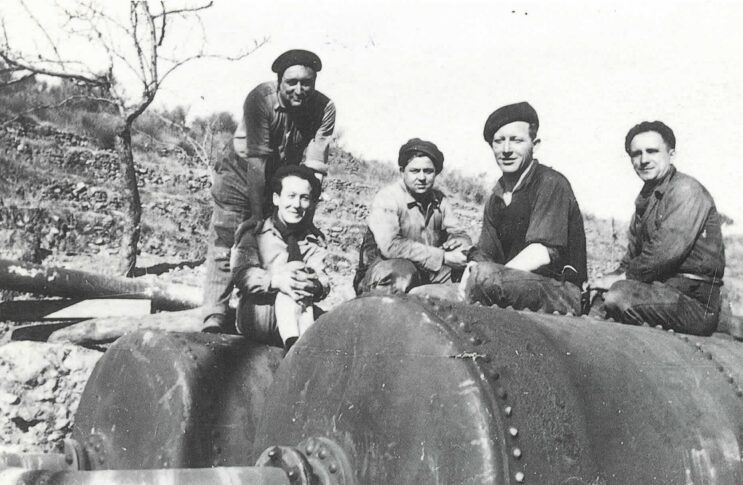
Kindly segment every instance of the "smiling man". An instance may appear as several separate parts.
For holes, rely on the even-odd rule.
[[[443,168],[444,156],[434,143],[416,138],[412,138],[400,148],[398,159],[400,179],[381,189],[371,203],[367,230],[359,253],[359,264],[354,281],[354,288],[358,294],[377,288],[392,292],[407,292],[417,286],[458,281],[466,262],[466,252],[472,244],[470,238],[458,224],[449,201],[442,192],[434,188],[434,183]]]
[[[311,169],[303,166],[288,165],[277,170],[271,183],[274,213],[256,227],[244,222],[238,230],[237,241],[232,251],[231,265],[235,283],[240,295],[237,313],[237,330],[251,339],[275,345],[282,344],[287,350],[314,321],[315,310],[313,303],[325,297],[329,291],[329,280],[324,271],[324,261],[327,254],[324,237],[311,221],[311,214],[322,187]]]
[[[608,315],[625,323],[640,325],[644,322],[681,332],[698,335],[710,335],[717,328],[720,310],[720,291],[725,264],[725,258],[720,219],[712,197],[697,180],[676,170],[672,162],[675,156],[676,138],[671,128],[659,121],[645,121],[631,128],[625,137],[625,147],[637,175],[645,183],[635,202],[635,211],[629,228],[628,249],[617,271],[591,286],[610,289],[605,295],[604,308]]]
[[[230,249],[234,242],[235,231],[240,223],[247,220],[254,225],[270,213],[271,202],[266,196],[266,186],[280,166],[302,164],[313,170],[320,181],[326,175],[329,144],[335,127],[335,106],[329,98],[315,89],[316,78],[323,65],[317,55],[305,50],[290,50],[277,57],[271,67],[277,76],[276,80],[260,84],[248,94],[243,106],[243,115],[231,143],[215,164],[213,184],[211,191],[214,202],[208,244],[204,290],[204,331],[217,332],[230,326],[226,321],[229,301],[233,287],[230,275],[229,258]]]
[[[496,162],[502,173],[485,208],[480,240],[469,256],[468,274],[464,286],[466,301],[515,308],[579,314],[581,310],[581,290],[586,278],[586,246],[582,216],[570,184],[562,174],[538,162],[533,154],[541,141],[537,138],[539,121],[536,111],[526,101],[497,108],[487,119],[483,133],[484,139],[492,148]]]

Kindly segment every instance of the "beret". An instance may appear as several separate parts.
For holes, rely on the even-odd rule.
[[[521,102],[500,107],[490,114],[485,123],[483,134],[485,141],[490,144],[496,131],[505,125],[517,121],[522,121],[536,125],[538,130],[539,124],[538,115],[532,106],[526,102]]]
[[[399,168],[404,168],[409,160],[410,156],[416,152],[421,152],[428,156],[433,162],[437,173],[440,173],[443,167],[444,159],[444,155],[443,154],[434,143],[417,138],[412,138],[402,145],[399,152],[398,161]]]
[[[316,72],[320,72],[322,65],[320,58],[312,52],[306,50],[296,49],[292,49],[278,56],[271,66],[272,72],[281,74],[288,68],[294,65],[303,65],[311,68]]]

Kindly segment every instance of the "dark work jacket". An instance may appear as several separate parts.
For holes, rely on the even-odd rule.
[[[551,263],[535,271],[535,273],[558,280],[568,281],[580,287],[587,279],[586,244],[582,215],[570,184],[562,174],[534,160],[531,167],[520,184],[513,193],[510,205],[506,205],[504,198],[505,191],[502,177],[497,183],[484,211],[482,232],[477,246],[470,254],[470,261],[489,261],[504,264],[511,260],[530,244],[539,243],[548,248]]]
[[[628,239],[628,250],[619,266],[626,274],[627,278],[648,283],[655,281],[663,282],[676,275],[691,275],[703,278],[713,284],[721,284],[725,266],[725,255],[719,216],[712,198],[706,189],[695,179],[678,171],[672,165],[669,172],[659,183],[651,185],[646,183],[635,202],[636,209],[630,224]]]

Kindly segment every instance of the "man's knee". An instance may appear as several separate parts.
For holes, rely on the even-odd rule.
[[[409,260],[398,258],[384,260],[379,260],[370,267],[360,285],[361,293],[377,289],[383,289],[391,293],[406,293],[412,288],[421,284],[420,275],[415,265]]]

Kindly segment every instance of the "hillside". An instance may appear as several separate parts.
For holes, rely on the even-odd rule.
[[[118,189],[119,179],[118,163],[112,151],[100,147],[94,139],[28,120],[0,126],[0,258],[15,259],[105,273],[116,269],[122,204]],[[8,342],[9,330],[21,323],[2,320],[2,300],[26,299],[30,296],[0,291],[0,388],[0,449],[23,450],[48,449],[55,440],[67,435],[85,380],[101,351],[67,345],[30,342]],[[139,150],[135,154],[144,210],[142,240],[137,275],[199,286],[202,280],[207,227],[210,214],[209,169],[178,150]],[[388,165],[358,159],[342,148],[332,150],[331,170],[316,221],[329,240],[330,255],[328,264],[334,290],[322,305],[326,310],[354,296],[351,283],[370,200],[380,185],[396,177],[396,170]],[[585,216],[590,276],[612,269],[621,256],[625,242],[623,225]],[[485,191],[473,181],[453,174],[442,188],[453,197],[455,210],[475,241],[478,235]],[[737,305],[743,287],[736,282],[743,276],[743,240],[727,238],[729,268],[726,280]]]

